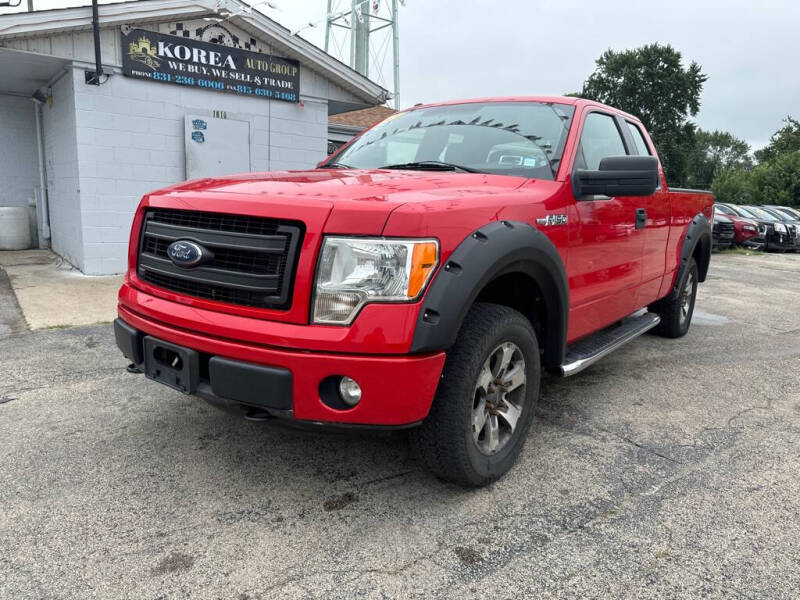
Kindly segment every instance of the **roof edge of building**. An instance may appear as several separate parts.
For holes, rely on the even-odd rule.
[[[313,68],[325,74],[335,82],[342,84],[363,100],[371,104],[383,104],[391,97],[387,90],[303,38],[292,34],[289,30],[260,12],[252,10],[241,0],[138,0],[134,1],[99,5],[100,27],[111,27],[129,23],[157,22],[169,18],[187,19],[225,10],[234,15],[228,18],[232,23],[243,22],[260,31],[305,61],[313,64]],[[21,38],[44,36],[61,32],[91,28],[92,20],[91,5],[85,6],[0,15],[0,41]]]

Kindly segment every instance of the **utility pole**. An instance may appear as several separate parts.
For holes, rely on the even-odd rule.
[[[384,74],[382,69],[390,51],[392,55],[392,94],[395,108],[399,108],[399,90],[400,86],[399,65],[398,0],[344,0],[346,8],[340,9],[341,0],[328,0],[325,37],[325,51],[344,62],[363,75],[369,77],[371,72],[373,79],[385,87],[389,87],[383,80]]]
[[[393,50],[393,66],[394,88],[394,106],[396,110],[400,109],[399,99],[400,97],[399,64],[399,37],[397,13],[397,0],[392,0],[392,13],[393,17],[392,22]]]

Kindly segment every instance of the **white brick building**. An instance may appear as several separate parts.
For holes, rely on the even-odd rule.
[[[83,7],[0,16],[0,206],[35,204],[40,247],[49,246],[87,274],[117,274],[125,270],[129,227],[139,198],[149,191],[190,178],[210,175],[209,157],[221,169],[260,171],[310,168],[327,155],[328,115],[384,103],[388,92],[258,12],[247,10],[239,0],[143,0],[99,6],[99,38],[104,72],[110,75],[103,85],[88,85],[85,72],[95,70],[91,7]],[[123,53],[127,51],[126,36],[132,29],[177,36],[191,42],[204,41],[299,62],[299,101],[287,101],[134,78],[123,74]],[[30,100],[35,92],[42,103]],[[191,124],[204,129],[194,132]]]

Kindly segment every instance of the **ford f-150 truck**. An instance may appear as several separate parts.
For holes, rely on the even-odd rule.
[[[416,107],[396,114],[360,135],[311,171],[255,173],[192,181],[145,195],[135,215],[130,241],[129,268],[119,294],[116,340],[134,372],[253,419],[282,418],[298,423],[352,427],[409,428],[412,447],[423,464],[439,477],[468,486],[485,485],[505,473],[519,456],[534,415],[543,369],[568,377],[648,330],[672,339],[687,333],[699,284],[709,269],[713,197],[709,193],[669,189],[653,144],[639,119],[608,106],[576,98],[523,97],[464,101]]]

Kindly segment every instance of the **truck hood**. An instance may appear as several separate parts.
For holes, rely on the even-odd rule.
[[[225,177],[190,181],[160,191],[159,195],[193,196],[210,194],[234,196],[241,200],[257,197],[272,204],[287,204],[307,209],[325,203],[331,210],[325,229],[328,233],[380,234],[391,212],[405,203],[475,197],[480,198],[510,191],[522,185],[527,179],[512,176],[447,172],[388,170],[315,169],[304,171],[241,174]]]

